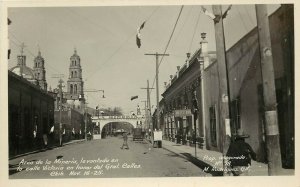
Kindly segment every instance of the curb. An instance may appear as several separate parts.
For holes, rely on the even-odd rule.
[[[22,154],[16,155],[12,157],[9,158],[9,160],[11,160],[21,157],[36,153],[42,152],[46,151],[50,149],[58,148],[61,146],[57,145],[53,145],[53,146],[46,148],[39,149],[34,151],[28,152]],[[67,142],[62,145],[66,145],[78,143],[85,141],[84,139],[82,140],[80,140],[72,142]]]

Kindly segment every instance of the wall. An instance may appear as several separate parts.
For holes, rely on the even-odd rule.
[[[49,134],[51,124],[53,124],[54,118],[54,101],[53,97],[46,92],[42,90],[37,86],[32,84],[25,79],[9,71],[8,74],[8,88],[9,124],[9,156],[12,156],[27,152],[35,150],[43,147],[43,134]],[[33,130],[37,130],[36,138],[34,137]]]

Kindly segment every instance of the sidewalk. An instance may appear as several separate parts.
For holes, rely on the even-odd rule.
[[[174,153],[183,158],[188,160],[202,169],[211,174],[214,176],[222,176],[223,174],[223,166],[222,153],[220,152],[208,150],[204,150],[199,148],[196,148],[196,153],[197,157],[195,157],[195,147],[190,147],[192,146],[186,145],[177,144],[166,140],[162,140],[162,148]],[[249,176],[268,176],[268,165],[260,162],[252,161],[252,164],[249,170]],[[292,169],[283,169],[282,174],[283,175],[294,175],[294,170]]]
[[[36,153],[46,151],[50,149],[55,149],[53,148],[61,147],[57,145],[53,145],[47,148],[43,148],[33,151],[24,153],[10,157],[9,160],[10,160],[20,157]],[[63,146],[71,144],[78,143],[84,141],[85,141],[85,139],[82,139],[78,140],[72,140],[68,142],[63,143]]]

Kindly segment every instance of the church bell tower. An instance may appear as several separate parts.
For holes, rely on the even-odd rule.
[[[69,76],[67,83],[67,102],[74,108],[79,109],[83,109],[85,101],[84,97],[83,86],[84,84],[82,78],[82,70],[80,62],[80,58],[77,53],[77,51],[78,50],[74,49],[74,54],[70,57]]]

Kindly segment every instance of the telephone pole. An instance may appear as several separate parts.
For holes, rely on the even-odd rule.
[[[140,88],[142,89],[146,89],[147,91],[147,108],[148,108],[146,112],[149,118],[148,119],[148,128],[151,129],[153,132],[153,126],[150,128],[151,120],[151,110],[150,95],[150,91],[148,90],[153,89],[155,88],[149,88],[149,80],[147,80],[147,87],[145,88]]]
[[[158,54],[157,52],[154,54],[150,54],[146,53],[145,55],[155,55],[156,57],[156,91],[157,107],[157,128],[160,129],[160,124],[159,120],[160,122],[159,115],[160,112],[159,107],[159,82],[158,78],[159,68],[158,60],[159,62],[159,56],[169,56],[169,54]]]
[[[258,35],[259,45],[260,49],[261,67],[261,71],[263,83],[263,91],[264,103],[266,126],[265,125],[266,135],[266,141],[268,161],[268,175],[279,175],[282,168],[281,155],[280,149],[279,134],[279,130],[277,118],[277,106],[274,76],[273,58],[272,55],[271,45],[267,7],[267,6],[262,4],[260,5],[255,5],[257,19]]]
[[[59,106],[60,104],[59,109],[59,136],[60,146],[62,146],[62,132],[61,134],[62,126],[62,101],[63,97],[62,90],[62,85],[63,81],[61,78],[59,81],[59,89],[60,101]]]
[[[229,88],[228,77],[228,73],[226,57],[226,53],[225,42],[223,22],[222,5],[212,5],[213,13],[216,17],[214,20],[215,34],[216,43],[217,63],[219,79],[219,101],[220,105],[219,109],[220,113],[220,122],[222,135],[221,136],[221,142],[223,142],[222,150],[223,158],[223,170],[224,168],[223,174],[226,175],[226,166],[224,158],[226,154],[230,144],[231,131],[230,122],[230,111],[229,105],[230,99]]]
[[[61,79],[65,76],[62,74],[55,74],[51,76],[53,77],[51,78],[59,78],[59,86],[58,84],[59,92],[59,99],[60,97],[59,104],[59,145],[62,146],[62,104],[63,94],[62,90],[63,84],[62,86],[63,80]]]
[[[145,122],[144,129],[146,129],[146,124],[148,124],[148,117],[147,113],[148,115],[147,110],[147,101],[146,100],[142,100],[144,101],[140,101],[144,103],[145,119]]]

